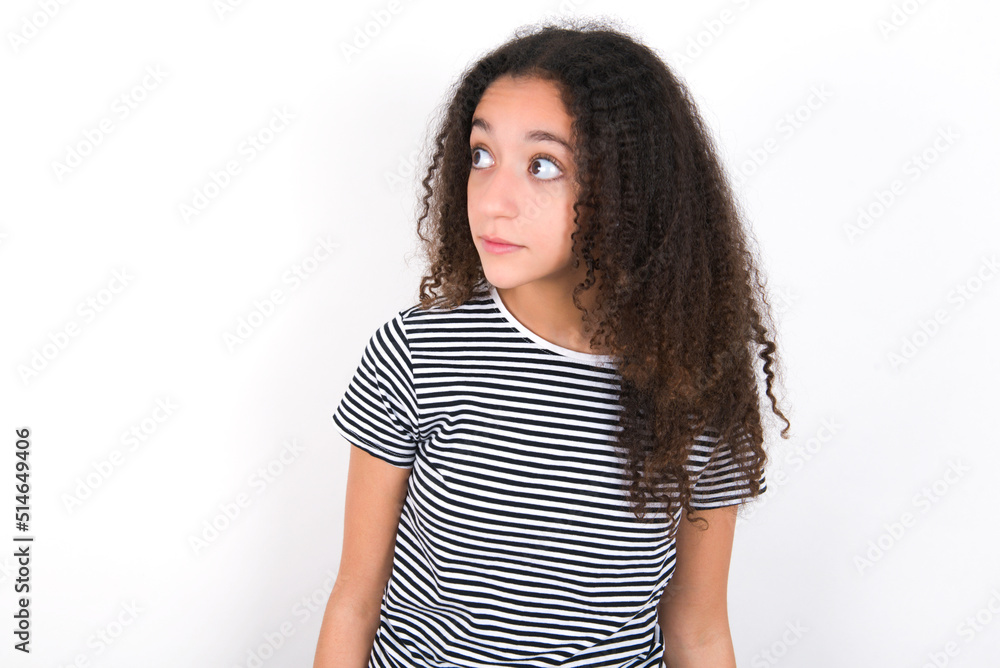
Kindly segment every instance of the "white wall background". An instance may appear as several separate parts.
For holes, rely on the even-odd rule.
[[[784,442],[771,427],[769,493],[741,518],[731,565],[730,614],[739,666],[991,666],[1000,654],[1000,539],[995,509],[997,440],[998,211],[998,4],[985,1],[852,0],[829,4],[771,0],[651,3],[631,0],[487,3],[399,0],[399,12],[348,62],[341,48],[390,4],[381,0],[346,5],[313,1],[58,2],[19,0],[3,3],[0,57],[0,288],[2,376],[0,610],[13,629],[15,428],[31,429],[31,654],[15,652],[12,631],[5,631],[0,664],[7,666],[309,666],[340,550],[348,444],[334,431],[331,415],[374,328],[415,300],[422,267],[415,256],[413,181],[408,168],[448,87],[466,66],[522,25],[562,11],[616,17],[661,53],[688,82],[713,130],[760,245],[779,322],[794,438]],[[276,290],[282,301],[235,347],[225,341]],[[208,188],[208,206],[187,221],[180,210]],[[222,189],[209,186],[230,160],[241,169]],[[246,138],[259,134],[266,143],[251,157]],[[291,119],[267,134],[276,109]],[[58,170],[73,148],[86,155]]]

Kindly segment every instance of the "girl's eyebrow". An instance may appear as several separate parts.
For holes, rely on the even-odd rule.
[[[542,142],[544,141],[557,143],[561,145],[565,148],[572,154],[574,149],[568,142],[559,136],[544,130],[536,129],[527,132],[524,137],[525,141]],[[472,122],[472,128],[480,127],[486,134],[492,135],[492,129],[489,123],[483,118],[475,117]]]

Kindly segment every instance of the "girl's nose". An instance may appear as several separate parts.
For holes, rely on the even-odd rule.
[[[512,174],[511,170],[496,166],[491,169],[489,174],[480,178],[479,187],[472,190],[478,200],[478,207],[483,214],[496,217],[515,217],[518,212],[517,196],[518,186],[516,175]]]

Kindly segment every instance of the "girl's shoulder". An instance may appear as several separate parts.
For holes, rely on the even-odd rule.
[[[445,320],[449,318],[462,317],[473,318],[495,313],[494,302],[489,288],[480,287],[463,303],[456,305],[437,303],[425,307],[422,303],[416,303],[399,311],[396,316],[406,324],[420,322],[428,323],[438,320]]]

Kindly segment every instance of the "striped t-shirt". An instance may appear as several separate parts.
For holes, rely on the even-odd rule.
[[[512,317],[493,287],[455,309],[409,307],[384,324],[371,336],[354,376],[333,415],[337,430],[352,444],[397,467],[412,468],[397,533],[392,573],[384,592],[369,668],[597,667],[636,668],[662,665],[663,643],[657,620],[657,603],[675,568],[675,539],[668,539],[668,522],[640,523],[631,512],[622,487],[625,463],[614,450],[620,382],[609,357],[574,351],[545,340]],[[694,481],[692,507],[702,509],[738,504],[749,496],[749,486],[738,478],[727,447],[705,434],[695,442],[688,466]]]

